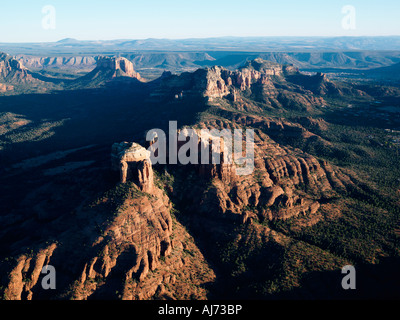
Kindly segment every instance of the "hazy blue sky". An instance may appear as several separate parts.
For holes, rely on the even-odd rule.
[[[281,0],[277,1],[267,0],[202,0],[198,1],[178,0],[149,0],[145,1],[127,0],[106,1],[102,0],[21,0],[19,1],[2,1],[0,8],[0,42],[24,42],[55,41],[69,37],[84,40],[163,38],[192,38],[223,36],[315,36],[368,35],[400,35],[400,0],[347,0]],[[352,5],[356,10],[356,29],[347,30],[342,27],[342,8],[346,5]],[[47,16],[41,12],[44,5],[52,5],[55,9],[55,29],[43,28],[42,22]]]

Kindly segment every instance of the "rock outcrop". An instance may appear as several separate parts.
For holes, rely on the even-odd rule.
[[[171,215],[172,205],[166,193],[154,184],[152,175],[143,185],[153,186],[144,193],[139,190],[141,180],[118,184],[109,191],[77,208],[73,216],[73,226],[59,234],[57,241],[52,241],[32,244],[32,246],[0,266],[3,297],[8,300],[57,299],[72,299],[76,300],[97,299],[121,299],[128,300],[163,299],[205,299],[207,294],[205,283],[215,281],[215,275],[185,227]],[[147,160],[142,147],[131,143],[118,143],[113,146],[116,165],[121,159],[129,164],[144,164]],[[42,268],[48,264],[56,269],[56,290],[44,290],[42,286],[43,273]],[[62,229],[65,222],[55,220],[52,225]]]
[[[12,58],[10,55],[0,52],[0,92],[4,92],[13,91],[15,86],[27,84],[31,84],[36,81],[28,71],[20,62]]]
[[[92,204],[90,209],[82,209],[78,211],[75,220],[76,227],[60,235],[59,241],[40,245],[40,247],[18,256],[15,261],[9,262],[10,268],[6,271],[2,267],[2,278],[8,278],[3,293],[6,300],[56,299],[71,299],[75,300],[102,299],[142,300],[155,298],[162,299],[188,299],[192,298],[205,299],[206,291],[203,286],[206,282],[215,280],[215,276],[191,237],[182,225],[170,216],[171,203],[162,190],[154,187],[151,197],[139,194],[125,199],[119,208],[110,211],[108,205],[112,199],[102,198]],[[41,284],[43,277],[42,268],[48,264],[56,269],[56,290],[44,290]],[[108,222],[103,225],[101,231],[92,220],[107,217]],[[128,189],[135,194],[136,186]]]
[[[44,77],[29,70],[18,60],[7,54],[0,52],[0,93],[10,94],[31,93],[31,92],[38,93],[43,93],[55,89],[61,89],[62,80]]]
[[[19,76],[27,76],[27,69],[18,61],[14,59],[9,55],[4,53],[0,53],[0,78],[4,79],[8,79]]]
[[[2,83],[0,83],[0,92],[4,93],[5,92],[11,91],[15,88],[11,85],[7,85]]]
[[[177,130],[176,151],[176,160],[179,160],[179,155],[182,149],[185,145],[185,151],[190,150],[190,155],[189,164],[195,167],[195,171],[203,178],[211,178],[218,177],[222,181],[228,183],[234,181],[237,173],[236,166],[234,162],[233,151],[233,142],[229,136],[229,140],[224,140],[227,138],[222,134],[218,134],[210,130],[192,129],[190,132],[184,129],[180,130]],[[156,156],[159,154],[157,149],[151,150],[151,146],[157,142],[158,138],[156,135],[151,142],[149,140],[148,149],[153,151]],[[170,163],[170,152],[166,152],[166,164]],[[177,136],[186,137],[186,141],[180,141]],[[168,143],[167,149],[170,148]]]
[[[102,87],[110,83],[118,82],[119,85],[122,82],[130,83],[133,82],[140,82],[142,79],[139,73],[135,71],[132,63],[128,59],[121,57],[112,57],[102,56],[98,57],[96,67],[91,72],[79,78],[67,85],[72,88],[93,87]]]
[[[16,262],[16,264],[9,276],[9,284],[4,293],[6,299],[11,300],[32,300],[33,296],[33,289],[38,283],[44,266],[49,264],[50,258],[57,247],[56,243],[53,243],[45,248],[39,250],[34,256],[30,255],[21,255]]]
[[[136,183],[139,189],[145,192],[151,192],[153,189],[153,172],[150,159],[150,152],[143,147],[136,143],[121,142],[123,143],[115,143],[112,147],[111,160],[112,158],[112,169],[120,171],[120,183],[126,183],[129,179]]]
[[[100,70],[109,73],[110,78],[121,77],[128,77],[133,78],[140,79],[140,74],[135,71],[133,65],[130,61],[125,58],[121,57],[99,57],[97,61],[97,65],[95,70]]]
[[[165,74],[159,79],[160,87],[151,94],[151,98],[155,100],[184,100],[191,97],[201,97],[212,103],[219,103],[221,99],[226,99],[230,102],[234,102],[236,108],[249,112],[259,111],[256,106],[249,105],[248,98],[260,102],[273,108],[291,109],[311,111],[314,107],[326,104],[323,98],[316,93],[327,94],[333,92],[332,90],[313,90],[320,82],[331,84],[328,80],[315,79],[315,77],[301,74],[298,69],[290,65],[281,65],[277,63],[257,59],[248,62],[238,70],[230,70],[217,66],[197,70],[193,73],[185,72],[179,75]],[[303,79],[304,87],[297,79]]]
[[[244,222],[256,219],[265,220],[285,220],[289,218],[300,216],[312,216],[317,213],[322,203],[331,198],[356,186],[350,177],[339,169],[335,168],[325,161],[319,161],[313,156],[288,147],[282,146],[270,139],[278,134],[309,137],[313,135],[300,126],[286,122],[281,123],[260,117],[257,121],[249,118],[243,123],[241,118],[235,119],[241,125],[249,125],[256,127],[255,144],[254,171],[248,175],[238,175],[224,166],[217,166],[204,172],[203,166],[200,166],[200,175],[211,180],[211,186],[207,192],[202,193],[197,190],[192,193],[188,190],[188,195],[196,205],[191,210],[206,214],[219,212],[223,216]],[[235,128],[237,124],[226,121],[221,123],[217,121],[202,124],[207,127],[217,128],[221,125],[229,129]],[[236,169],[234,162],[232,167]]]

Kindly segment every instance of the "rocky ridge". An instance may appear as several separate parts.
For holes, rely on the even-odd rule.
[[[4,53],[0,53],[0,92],[4,92],[13,91],[16,85],[21,85],[34,82],[36,80],[31,76],[26,68],[18,61],[14,59],[9,55]]]
[[[46,57],[42,57],[23,55],[18,55],[14,58],[28,68],[33,69],[53,68],[66,69],[74,68],[81,69],[93,69],[96,65],[96,58],[92,56],[78,56],[70,57],[66,56]]]
[[[197,122],[195,128],[228,130],[250,128],[255,129],[255,169],[250,175],[240,176],[236,174],[236,165],[219,164],[184,166],[165,166],[165,172],[170,171],[183,179],[169,185],[159,180],[159,173],[152,169],[146,149],[135,143],[122,142],[112,145],[111,168],[120,173],[120,179],[114,189],[86,205],[78,206],[73,218],[74,227],[61,234],[57,241],[39,245],[30,253],[22,253],[11,263],[4,293],[7,299],[39,299],[47,296],[40,288],[40,269],[47,264],[55,265],[60,278],[60,289],[57,293],[56,298],[89,299],[109,297],[123,299],[140,299],[159,298],[164,299],[189,298],[193,295],[198,299],[208,297],[204,283],[215,280],[215,275],[189,233],[175,217],[172,202],[190,221],[190,227],[213,244],[219,240],[219,236],[233,226],[248,226],[266,247],[273,243],[284,247],[293,240],[270,229],[270,222],[293,219],[301,226],[311,226],[324,219],[321,209],[328,207],[340,215],[340,209],[333,200],[346,192],[357,189],[359,182],[352,173],[284,143],[278,137],[320,140],[324,145],[330,143],[307,129],[326,130],[328,123],[305,116],[294,122],[287,119],[266,116],[254,99],[290,109],[294,101],[307,110],[325,102],[322,96],[330,92],[313,93],[311,86],[295,84],[291,76],[300,76],[294,68],[254,60],[236,72],[214,67],[178,76],[165,73],[157,90],[158,97],[166,97],[178,103],[189,95],[206,98],[208,107],[219,112]],[[112,59],[106,59],[95,68],[103,75],[132,74],[131,68]],[[329,81],[321,74],[308,80],[328,86]],[[62,221],[52,225],[62,230]]]
[[[171,203],[165,192],[154,185],[150,193],[141,192],[135,183],[129,180],[125,183],[119,184],[112,190],[78,209],[74,217],[74,228],[62,231],[57,240],[41,245],[30,252],[19,255],[16,259],[8,262],[10,268],[7,273],[2,273],[3,277],[7,275],[7,285],[4,289],[4,298],[9,300],[62,299],[82,300],[99,298],[133,300],[140,300],[153,298],[162,299],[205,299],[207,292],[204,286],[215,278],[215,274],[207,263],[188,232],[173,216]],[[42,268],[49,264],[54,266],[57,272],[57,289],[50,292],[41,288]]]
[[[192,73],[186,72],[179,75],[164,73],[160,79],[161,85],[151,94],[152,98],[157,100],[174,99],[182,100],[186,97],[202,97],[211,103],[221,99],[225,99],[236,104],[235,108],[240,108],[244,111],[260,111],[259,107],[249,105],[249,101],[258,102],[266,106],[263,108],[280,109],[307,110],[326,105],[323,94],[333,94],[340,91],[326,90],[327,85],[330,89],[332,86],[327,78],[313,77],[301,74],[298,69],[290,65],[281,65],[274,63],[257,59],[249,62],[239,69],[233,71],[217,66],[198,70]],[[298,85],[302,81],[310,84],[307,86]]]
[[[260,126],[256,129],[255,140],[255,168],[252,174],[240,176],[235,174],[233,170],[222,170],[223,166],[219,165],[212,173],[204,176],[211,178],[212,190],[205,193],[193,192],[188,191],[189,197],[197,199],[193,203],[201,203],[200,208],[197,204],[190,210],[200,210],[203,215],[211,212],[218,212],[222,215],[238,221],[247,222],[253,219],[262,221],[265,219],[269,220],[286,219],[300,215],[304,216],[316,214],[321,204],[350,188],[356,187],[352,179],[348,174],[332,166],[325,161],[321,161],[306,153],[287,147],[281,146],[272,140],[268,134],[268,122],[264,121],[264,127]],[[240,127],[235,123],[225,122],[220,129],[231,129]],[[203,123],[204,127],[215,128],[220,124],[215,122]]]

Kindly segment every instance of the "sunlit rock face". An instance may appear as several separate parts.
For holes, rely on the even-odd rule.
[[[128,179],[136,183],[140,190],[147,192],[151,192],[153,189],[153,172],[150,160],[150,152],[143,147],[136,143],[121,142],[113,144],[111,156],[112,162],[112,169],[120,171],[121,183],[126,183]]]

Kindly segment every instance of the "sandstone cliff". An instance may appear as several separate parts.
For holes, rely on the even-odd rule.
[[[67,56],[45,57],[25,55],[18,55],[14,58],[25,66],[30,69],[44,69],[48,68],[65,69],[74,69],[74,68],[83,70],[88,69],[93,69],[96,64],[96,58],[92,56],[72,56],[74,57]]]
[[[125,299],[130,300],[141,299],[205,299],[207,292],[204,285],[215,279],[214,273],[207,263],[188,232],[173,216],[171,203],[165,193],[157,187],[153,188],[151,194],[141,192],[136,185],[128,181],[126,184],[121,184],[77,211],[74,220],[75,227],[63,231],[58,237],[57,241],[39,244],[2,266],[2,277],[7,277],[7,284],[3,292],[4,298],[10,300],[29,299]],[[42,267],[49,264],[54,266],[56,271],[57,286],[56,290],[43,290],[41,283],[43,278]]]
[[[208,299],[207,283],[214,282],[224,290],[218,297],[258,291],[257,286],[240,291],[250,278],[255,284],[261,279],[273,288],[277,274],[269,271],[277,267],[282,281],[293,281],[287,288],[299,286],[299,278],[289,278],[285,272],[292,268],[305,275],[317,269],[331,271],[345,263],[340,254],[299,239],[277,226],[282,225],[301,231],[310,226],[327,226],[326,222],[348,214],[345,198],[362,184],[350,170],[335,166],[325,160],[292,146],[292,140],[309,145],[317,141],[322,149],[335,145],[317,134],[330,129],[330,123],[315,117],[326,93],[312,90],[331,86],[322,74],[306,79],[311,83],[297,84],[298,71],[292,67],[259,61],[248,62],[242,69],[234,71],[216,67],[175,75],[166,72],[158,82],[151,84],[155,98],[164,100],[154,109],[141,107],[129,113],[130,104],[119,117],[128,119],[129,128],[148,117],[145,123],[159,125],[158,119],[154,119],[154,110],[160,111],[162,116],[180,105],[173,115],[179,117],[182,112],[192,116],[191,104],[184,104],[187,98],[196,97],[201,103],[200,113],[186,122],[200,129],[255,129],[254,171],[247,175],[238,175],[239,164],[234,163],[151,166],[146,149],[135,143],[118,142],[111,147],[111,167],[109,149],[97,151],[99,163],[76,173],[76,179],[68,180],[70,175],[62,173],[42,186],[52,197],[33,191],[23,201],[29,204],[35,199],[34,209],[25,204],[26,215],[11,213],[1,218],[8,227],[0,235],[2,239],[17,238],[7,250],[9,256],[0,264],[2,292],[6,299]],[[106,58],[97,68],[98,84],[123,74],[133,74],[131,67]],[[41,288],[41,268],[47,264],[55,266],[57,273],[57,291],[47,292]],[[5,123],[1,129],[6,132],[30,122],[20,115],[8,114],[12,124]],[[303,116],[285,117],[283,111],[294,110]],[[221,268],[224,264],[235,264],[234,270]],[[329,268],[322,267],[326,259],[330,260]],[[217,151],[224,160],[224,147]],[[295,266],[286,267],[287,257]],[[211,265],[220,273],[217,279]],[[101,192],[94,196],[91,189]],[[60,186],[53,189],[58,179]],[[71,206],[68,201],[77,201]]]
[[[73,88],[78,87],[99,87],[103,86],[108,83],[119,80],[120,81],[130,82],[141,81],[142,79],[139,73],[135,71],[133,65],[130,61],[125,58],[119,57],[114,57],[100,56],[97,60],[96,67],[90,72],[84,76],[80,77],[68,85]]]
[[[32,92],[47,92],[54,89],[60,89],[59,84],[63,81],[59,80],[56,80],[44,77],[34,73],[29,70],[19,61],[7,54],[0,52],[0,92],[7,94],[16,94]]]
[[[35,82],[35,79],[31,76],[26,68],[18,61],[13,58],[7,54],[0,52],[0,92],[6,92],[13,91],[16,85],[22,85]]]
[[[2,93],[6,92],[11,91],[14,89],[14,86],[10,85],[5,85],[7,84],[0,83],[0,92],[4,92]]]
[[[267,125],[271,127],[271,122],[264,121],[264,127],[260,126],[255,135],[255,169],[252,174],[241,176],[233,174],[229,171],[224,171],[220,165],[211,173],[212,188],[201,195],[189,192],[190,196],[196,198],[201,203],[201,207],[193,207],[192,210],[200,210],[204,215],[213,212],[218,212],[224,216],[243,222],[253,219],[260,220],[266,220],[286,219],[300,215],[314,215],[318,210],[321,204],[339,193],[355,187],[353,180],[347,174],[329,164],[301,151],[279,145],[270,138],[265,132],[269,132]],[[213,122],[203,124],[212,127],[218,127],[218,123]],[[290,132],[289,127],[281,127],[282,132]],[[303,128],[299,127],[296,135],[302,132]],[[231,123],[231,128],[235,127],[236,123]],[[229,126],[229,122],[224,122],[225,126]],[[202,167],[199,171],[202,175]]]
[[[108,73],[111,78],[120,77],[128,77],[133,78],[140,79],[140,74],[135,71],[131,62],[125,58],[119,57],[120,58],[114,57],[98,57],[96,69],[104,71]]]
[[[191,97],[203,97],[211,103],[215,103],[224,99],[234,103],[235,107],[245,111],[262,111],[259,106],[249,106],[249,99],[264,104],[264,108],[304,110],[311,111],[313,108],[326,105],[322,95],[336,92],[322,86],[319,78],[301,74],[296,67],[288,65],[284,66],[273,62],[256,59],[247,63],[239,69],[234,71],[216,66],[210,68],[200,69],[192,73],[186,72],[179,75],[165,74],[159,79],[161,86],[151,94],[152,99],[162,100],[169,99],[184,100]],[[300,77],[305,85],[299,84]]]
[[[142,191],[151,193],[153,190],[153,171],[151,167],[150,156],[150,152],[146,150],[146,149],[135,143],[121,142],[123,143],[116,143],[112,146],[111,161],[113,170],[120,170],[121,183],[125,183],[131,179],[135,180],[138,187]]]

